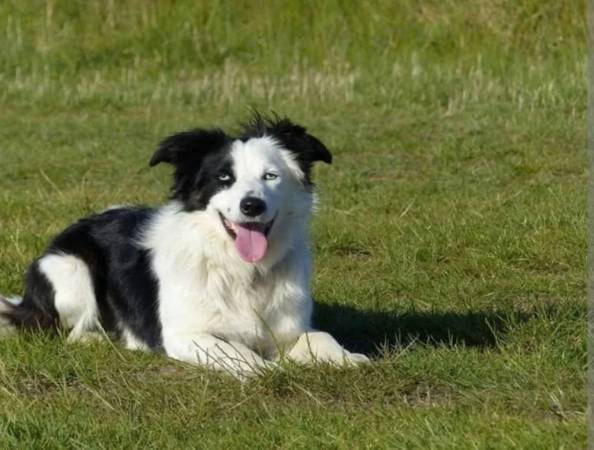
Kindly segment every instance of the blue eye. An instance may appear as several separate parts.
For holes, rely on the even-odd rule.
[[[231,180],[231,175],[227,173],[222,173],[217,176],[218,180],[223,182],[227,182]]]
[[[271,172],[263,174],[263,178],[264,180],[269,181],[274,180],[278,178],[278,175],[274,173],[269,173]]]

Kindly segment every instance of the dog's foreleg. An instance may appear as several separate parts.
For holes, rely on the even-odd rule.
[[[259,373],[266,369],[273,368],[275,364],[264,359],[242,343],[227,341],[209,334],[174,335],[165,340],[165,350],[168,356],[178,360],[227,372],[237,378],[242,379]]]
[[[350,365],[369,362],[369,360],[364,354],[352,353],[343,348],[331,335],[325,332],[317,331],[311,331],[302,334],[286,355],[288,359],[304,364],[319,362],[330,363],[336,365]]]

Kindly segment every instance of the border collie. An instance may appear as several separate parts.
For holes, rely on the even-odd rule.
[[[314,202],[313,185],[310,178],[312,166],[317,161],[331,163],[332,156],[325,146],[302,127],[284,118],[265,118],[257,114],[234,138],[220,129],[196,129],[172,135],[162,141],[150,161],[150,167],[166,162],[175,168],[170,201],[160,208],[118,207],[84,218],[66,229],[52,240],[44,254],[29,266],[23,298],[0,299],[0,331],[35,328],[68,330],[68,340],[74,341],[112,334],[118,337],[126,348],[163,352],[171,358],[229,372],[240,378],[273,366],[282,356],[299,363],[322,361],[340,365],[366,362],[366,356],[347,352],[329,334],[311,329],[312,300],[310,282],[312,264],[308,242],[308,228]]]

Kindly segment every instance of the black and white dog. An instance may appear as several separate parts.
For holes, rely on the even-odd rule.
[[[339,364],[366,362],[366,356],[345,351],[329,334],[311,329],[312,299],[310,290],[311,260],[308,244],[308,227],[315,197],[309,172],[316,161],[331,162],[332,156],[324,145],[302,127],[286,119],[269,119],[256,115],[236,138],[218,129],[197,129],[173,135],[162,141],[150,161],[150,167],[163,162],[173,165],[175,169],[171,200],[160,208],[118,207],[80,220],[55,237],[44,254],[29,267],[23,298],[0,300],[0,331],[33,328],[66,329],[70,340],[80,340],[110,332],[118,336],[127,348],[160,351],[175,359],[228,371],[239,377],[257,372],[282,356],[301,363],[319,360]]]

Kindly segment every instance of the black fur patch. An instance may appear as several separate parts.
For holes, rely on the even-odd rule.
[[[211,196],[224,186],[219,181],[216,177],[219,172],[226,170],[231,173],[229,153],[232,138],[219,129],[196,129],[190,131],[174,134],[162,141],[149,163],[151,167],[162,162],[170,163],[175,167],[174,180],[172,188],[172,198],[180,200],[187,210],[205,209]]]
[[[46,254],[63,254],[76,256],[87,264],[92,279],[93,287],[100,314],[100,322],[105,331],[119,333],[121,324],[127,327],[138,338],[151,348],[158,349],[161,345],[161,330],[157,312],[158,283],[150,268],[150,254],[137,244],[142,229],[155,212],[150,208],[122,208],[107,211],[103,213],[85,218],[67,228],[51,242]],[[58,315],[54,306],[54,289],[50,282],[38,269],[38,263],[34,263],[29,270],[23,302],[6,315],[12,323],[21,328],[28,327],[35,324],[43,328],[55,328],[58,323]]]
[[[234,172],[232,159],[227,148],[208,154],[204,159],[201,168],[195,176],[195,181],[190,192],[183,201],[185,210],[202,210],[206,208],[212,196],[223,189],[229,188],[234,184],[236,177]],[[228,180],[222,179],[222,176],[228,177]]]

